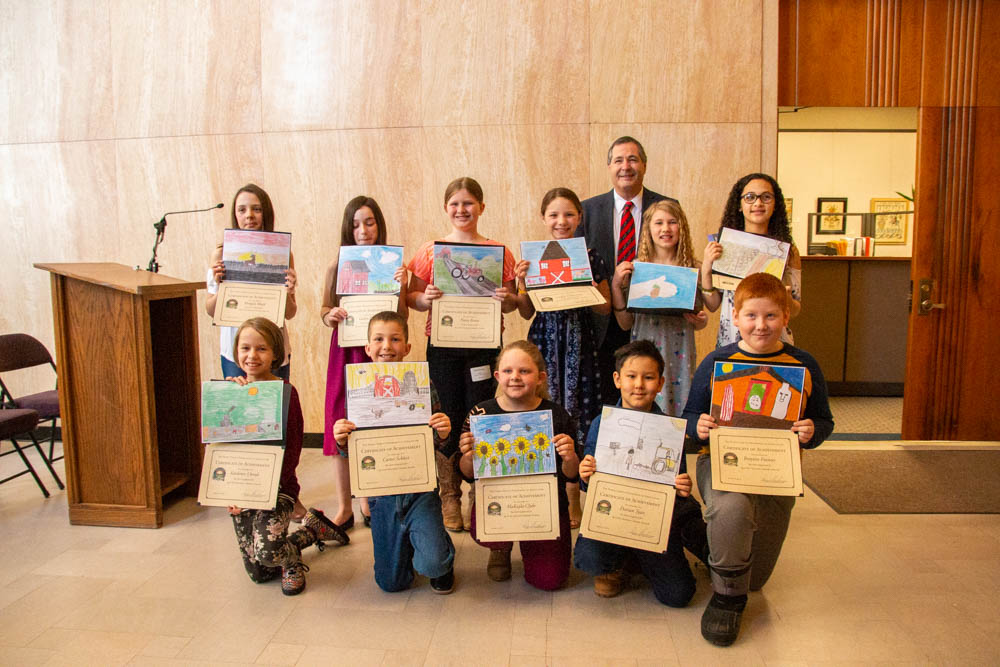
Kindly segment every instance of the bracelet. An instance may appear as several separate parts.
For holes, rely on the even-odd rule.
[[[702,293],[707,294],[711,294],[719,291],[718,287],[713,286],[709,289],[707,289],[699,285],[699,289]]]
[[[622,312],[627,310],[627,306],[625,307],[620,308],[614,307],[612,305],[613,311],[618,312]]]

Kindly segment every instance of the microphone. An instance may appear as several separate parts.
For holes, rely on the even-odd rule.
[[[156,260],[158,245],[163,241],[165,229],[167,225],[166,218],[169,215],[204,212],[225,207],[223,203],[219,203],[216,205],[208,208],[180,211],[168,212],[163,215],[160,220],[153,225],[156,232],[152,254],[147,270],[154,273],[159,272],[159,265]]]

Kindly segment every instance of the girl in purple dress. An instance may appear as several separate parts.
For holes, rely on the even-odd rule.
[[[345,394],[346,390],[345,365],[351,363],[366,363],[370,361],[363,346],[341,347],[338,341],[338,327],[350,314],[339,305],[339,298],[336,294],[338,261],[336,257],[328,267],[324,280],[321,313],[323,324],[333,329],[330,345],[324,414],[325,422],[323,449],[324,455],[333,457],[339,504],[337,512],[332,518],[333,522],[345,530],[354,526],[347,453],[340,450],[333,436],[333,425],[339,419],[346,418]],[[366,196],[358,196],[349,201],[344,211],[340,245],[385,245],[387,241],[386,225],[382,211],[375,200]],[[393,278],[401,284],[397,310],[405,319],[408,313],[406,302],[407,271],[401,265]],[[365,524],[369,526],[370,514],[366,498],[360,498]]]

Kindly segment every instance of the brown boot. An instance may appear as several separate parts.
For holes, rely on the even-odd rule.
[[[601,597],[610,598],[618,595],[624,590],[626,579],[626,575],[622,569],[611,573],[594,576],[594,590],[595,594]]]
[[[446,529],[452,532],[461,532],[464,526],[461,505],[461,479],[455,467],[455,457],[445,458],[440,452],[436,452],[437,471],[442,509],[443,522]]]

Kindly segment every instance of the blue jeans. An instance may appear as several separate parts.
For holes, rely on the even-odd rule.
[[[696,587],[684,550],[682,535],[688,520],[701,520],[697,502],[690,498],[677,497],[666,552],[658,553],[607,543],[579,536],[574,549],[574,563],[576,568],[595,576],[612,573],[634,564],[651,583],[655,597],[663,604],[673,607],[685,607],[694,595]]]
[[[236,364],[220,354],[221,366],[223,374],[223,378],[236,377],[243,377],[247,374]],[[274,373],[276,376],[288,382],[290,375],[290,363],[280,367]]]
[[[376,584],[384,591],[395,592],[407,589],[413,581],[414,570],[431,579],[447,574],[453,567],[455,548],[443,524],[440,497],[436,491],[415,494],[405,494],[369,498],[374,559],[374,569]]]

